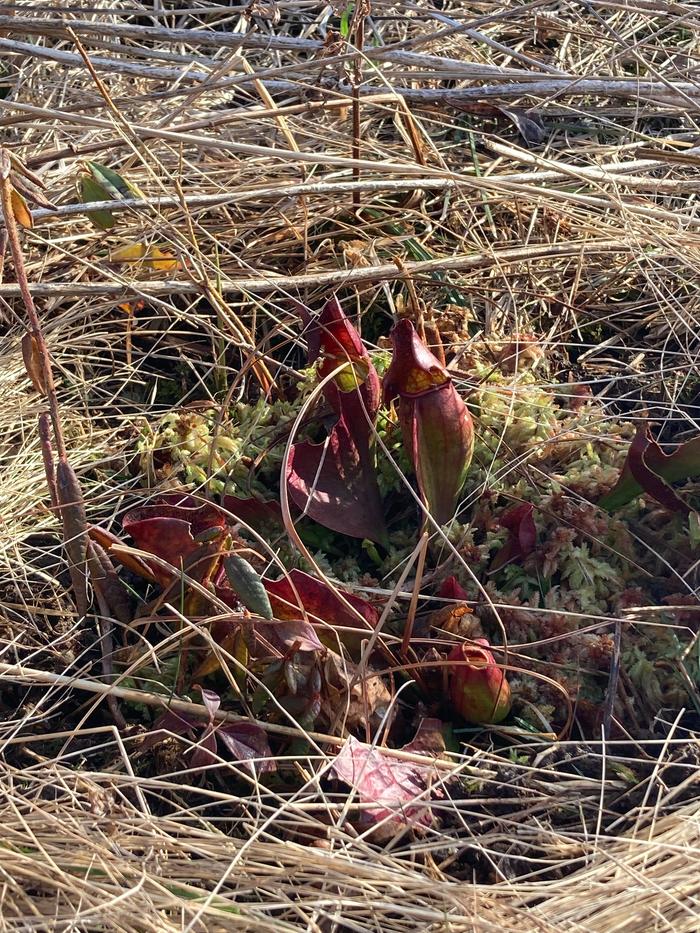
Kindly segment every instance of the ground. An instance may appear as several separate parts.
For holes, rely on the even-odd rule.
[[[2,911],[7,929],[58,929],[695,930],[698,864],[698,405],[696,145],[698,14],[693,3],[556,3],[404,4],[102,4],[58,11],[35,4],[2,15],[2,119],[17,240],[3,235],[0,441],[2,781]],[[59,469],[60,510],[52,507],[38,420],[51,398],[22,283],[26,278],[50,357],[60,426],[76,485]],[[390,370],[401,320],[435,356],[429,395],[405,392],[405,365]],[[343,352],[317,325],[336,299]],[[90,532],[92,554],[82,612],[79,549]],[[435,431],[417,462],[410,437],[415,424]],[[448,520],[435,522],[438,498],[452,483],[457,485]],[[302,501],[308,486],[338,493],[336,504]],[[460,644],[486,658],[487,679],[465,663]],[[319,441],[333,451],[330,478],[317,462]],[[474,692],[490,688],[486,715],[474,715]]]

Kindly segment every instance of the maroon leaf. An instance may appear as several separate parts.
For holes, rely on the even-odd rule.
[[[436,522],[443,524],[452,519],[472,457],[474,442],[473,423],[466,404],[453,385],[448,371],[423,343],[409,320],[403,318],[393,329],[391,335],[394,350],[391,364],[384,378],[384,395],[386,403],[399,396],[399,420],[401,425],[403,445],[413,465],[422,497]]]
[[[263,729],[253,723],[239,723],[224,726],[219,729],[217,733],[219,739],[229,752],[233,758],[244,763],[255,773],[272,772],[276,770],[276,764],[273,758],[267,736]],[[252,759],[257,759],[253,765]]]
[[[380,381],[369,355],[358,333],[343,311],[337,299],[335,295],[327,301],[318,317],[312,318],[307,312],[303,315],[309,323],[306,330],[309,348],[309,363],[322,359],[318,372],[323,379],[342,363],[351,364],[324,388],[326,399],[335,413],[367,424],[367,415],[373,421],[380,405]],[[358,403],[358,389],[363,403]]]
[[[507,541],[494,557],[491,567],[492,573],[515,561],[523,559],[535,551],[536,545],[536,528],[533,517],[534,507],[531,503],[523,503],[501,514],[498,523],[509,531],[509,537]]]
[[[457,601],[468,601],[469,597],[467,593],[457,580],[455,576],[450,576],[443,581],[437,593],[438,597],[445,599],[449,599]]]
[[[192,768],[197,768],[208,767],[215,764],[220,760],[217,754],[217,740],[214,726],[210,723],[205,728],[195,747],[192,752],[191,762]]]
[[[305,612],[312,621],[321,621],[333,626],[352,628],[363,628],[361,618],[365,619],[367,629],[373,629],[378,623],[379,613],[369,602],[351,593],[341,590],[337,592],[326,583],[294,568],[287,576],[275,581],[264,580],[275,616],[279,619],[303,619]],[[342,593],[343,599],[359,614],[360,618],[345,605],[337,593]]]
[[[365,744],[350,736],[333,762],[332,769],[335,776],[355,789],[362,802],[376,805],[362,814],[374,823],[390,818],[392,823],[427,826],[431,824],[432,818],[427,791],[431,778],[438,776],[433,765],[416,764],[398,759],[375,747]],[[426,747],[419,741],[420,753],[426,753]],[[412,742],[406,749],[415,750]],[[418,741],[421,727],[413,742]],[[444,745],[433,750],[439,753]]]
[[[223,498],[223,507],[238,519],[257,531],[272,525],[283,526],[283,521],[281,508],[278,502],[269,500],[263,500],[256,497],[243,498],[228,495]]]
[[[287,480],[290,497],[301,511],[325,527],[348,536],[382,542],[386,540],[384,512],[374,467],[368,449],[362,450],[362,441],[359,447],[353,428],[341,417],[324,443],[316,444],[306,441],[294,444],[287,465]]]
[[[319,316],[308,325],[310,363],[320,358],[319,375],[325,379],[343,362],[348,365],[323,387],[326,399],[339,419],[323,443],[315,444],[305,441],[295,444],[288,462],[286,479],[290,496],[296,506],[315,521],[339,533],[380,542],[386,541],[384,516],[371,449],[374,425],[380,402],[380,380],[359,335],[334,297],[326,303]]]
[[[404,747],[404,751],[408,751],[427,756],[442,754],[446,748],[443,733],[442,734],[443,723],[438,718],[423,718],[420,722],[414,738]]]
[[[158,582],[165,586],[180,572],[182,567],[199,549],[204,557],[208,541],[203,540],[212,534],[215,538],[217,529],[222,534],[226,524],[226,517],[217,507],[209,503],[202,503],[192,497],[179,494],[164,496],[159,502],[131,510],[123,518],[123,528],[134,540],[138,548],[155,555],[170,564],[174,571],[152,564],[151,569]],[[206,569],[202,566],[195,575],[202,576]]]
[[[142,739],[141,750],[147,750],[151,748],[170,734],[178,736],[192,736],[194,729],[202,726],[201,721],[179,714],[172,710],[168,710],[159,717],[153,725],[152,730]]]

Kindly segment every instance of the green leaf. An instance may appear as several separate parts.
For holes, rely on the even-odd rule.
[[[270,621],[273,617],[273,613],[267,592],[260,576],[254,569],[249,562],[237,555],[230,555],[224,558],[224,568],[229,582],[246,608],[250,611]]]
[[[82,202],[102,201],[108,200],[112,197],[89,175],[83,175],[79,180],[79,189]],[[116,223],[116,219],[112,212],[108,210],[95,210],[86,212],[89,219],[98,229],[107,230],[113,227]]]
[[[671,454],[666,454],[652,437],[646,424],[642,423],[629,449],[628,455],[616,486],[598,501],[599,506],[611,512],[617,510],[645,492],[673,511],[682,511],[681,505],[674,507],[674,502],[683,503],[668,484],[675,482],[687,480],[700,476],[700,437],[694,438],[681,445]]]
[[[350,30],[350,18],[354,8],[354,3],[349,3],[343,12],[340,19],[340,34],[343,39],[348,39]]]
[[[132,197],[137,194],[135,187],[122,176],[118,173],[104,165],[90,161],[85,162],[95,182],[106,192],[108,198],[118,199]]]

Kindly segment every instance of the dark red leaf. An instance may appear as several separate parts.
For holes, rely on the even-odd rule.
[[[327,376],[340,364],[346,362],[351,365],[324,388],[324,395],[336,415],[343,415],[353,423],[356,418],[366,422],[369,414],[370,423],[374,420],[380,404],[380,381],[369,355],[358,333],[345,314],[335,296],[327,301],[317,318],[304,315],[309,322],[306,329],[309,348],[309,362],[313,364],[320,356],[322,360],[319,370],[321,377]],[[362,403],[358,403],[358,385]]]
[[[271,525],[283,526],[283,522],[281,508],[278,502],[265,500],[254,497],[243,498],[228,495],[223,498],[223,507],[238,519],[257,531]]]
[[[457,580],[455,576],[450,576],[443,581],[437,593],[438,597],[445,599],[449,599],[457,601],[468,601],[469,597],[467,593]]]
[[[321,525],[348,536],[382,542],[386,540],[384,512],[375,471],[365,439],[359,445],[349,424],[341,417],[324,443],[316,444],[306,441],[294,444],[288,461],[287,480],[290,496],[299,509]]]
[[[219,529],[223,533],[226,523],[226,516],[217,507],[209,503],[202,503],[192,497],[179,494],[164,496],[158,503],[130,510],[123,518],[123,528],[134,540],[138,548],[148,552],[168,562],[173,568],[172,572],[154,563],[151,567],[153,574],[161,585],[167,585],[196,552],[200,549],[203,557],[206,553],[207,542],[194,540],[199,536],[206,536],[211,529]],[[202,576],[205,568],[201,566],[196,575]]]
[[[323,443],[300,442],[295,444],[288,462],[287,479],[290,496],[298,508],[322,525],[340,533],[381,542],[386,540],[384,516],[371,449],[374,425],[380,402],[380,381],[366,348],[334,296],[324,306],[319,316],[313,319],[305,309],[300,312],[307,323],[310,363],[320,358],[319,375],[323,378],[334,372],[340,364],[348,364],[324,388],[324,396],[339,419]]]
[[[648,427],[639,428],[631,445],[628,455],[629,468],[635,480],[647,494],[671,511],[689,514],[690,508],[668,483],[650,467],[647,457],[653,462],[655,454],[657,459],[665,456],[651,436]]]
[[[162,741],[170,734],[178,736],[191,736],[194,730],[202,726],[201,721],[179,714],[172,710],[168,710],[159,717],[153,725],[152,730],[142,739],[141,750],[147,750]]]
[[[219,739],[229,752],[233,758],[244,763],[255,773],[272,772],[276,770],[276,764],[270,748],[267,736],[263,729],[253,723],[238,723],[221,727],[217,733]],[[257,759],[254,764],[252,759]]]
[[[215,764],[220,760],[217,754],[217,743],[216,734],[214,726],[211,723],[207,725],[192,751],[191,764],[193,768],[197,768],[208,767]]]
[[[491,572],[494,572],[514,561],[523,559],[535,551],[537,532],[533,517],[534,507],[531,503],[523,503],[502,514],[499,519],[499,524],[510,532],[508,540],[495,556],[491,566]]]
[[[333,626],[352,628],[362,628],[364,618],[367,629],[373,629],[378,623],[379,613],[369,602],[349,592],[339,590],[343,598],[356,612],[352,612],[343,602],[335,590],[325,583],[297,569],[292,569],[288,575],[275,581],[264,580],[275,616],[279,619],[303,619],[306,612],[311,621],[323,622]]]
[[[645,492],[671,510],[686,514],[690,511],[689,507],[669,484],[675,482],[700,476],[700,437],[694,438],[676,448],[672,454],[666,454],[651,436],[648,425],[641,423],[630,447],[623,469],[615,487],[598,501],[598,506],[613,512]]]

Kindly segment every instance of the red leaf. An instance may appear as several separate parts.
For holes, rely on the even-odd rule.
[[[267,736],[263,729],[253,723],[239,723],[221,727],[217,733],[219,739],[235,759],[247,764],[251,771],[259,773],[276,771],[276,764],[270,748]],[[258,759],[253,765],[252,759]]]
[[[417,764],[401,760],[385,753],[381,749],[365,744],[350,736],[331,765],[336,777],[353,787],[362,802],[376,805],[362,813],[374,823],[390,818],[392,823],[427,826],[431,824],[432,818],[427,791],[431,778],[437,776],[437,770],[431,765]],[[419,741],[419,752],[425,755],[427,748],[419,738],[423,723],[414,740],[406,748],[409,752],[416,749],[413,743]],[[445,749],[443,744],[432,749],[436,754]],[[424,737],[431,728],[422,733]]]
[[[326,304],[317,318],[311,319],[306,311],[301,314],[308,320],[309,360],[313,362],[320,357],[319,373],[322,378],[328,376],[343,362],[349,365],[324,387],[325,398],[339,419],[323,443],[300,442],[294,445],[288,464],[287,479],[290,495],[296,506],[320,524],[340,533],[381,542],[386,540],[384,516],[371,449],[374,425],[380,402],[380,380],[358,333],[347,318],[334,296]]]
[[[384,395],[387,402],[399,395],[399,418],[404,448],[412,462],[422,497],[436,522],[443,525],[452,518],[472,458],[474,442],[473,422],[466,404],[455,388],[447,370],[420,339],[411,322],[404,319],[395,326],[391,334],[394,351],[391,364],[384,378]]]
[[[535,551],[537,532],[533,517],[534,507],[531,503],[523,503],[501,514],[498,523],[509,531],[509,539],[494,557],[491,567],[491,572],[494,572],[514,561],[523,559]]]
[[[151,569],[158,582],[165,586],[179,573],[182,567],[195,552],[202,548],[202,556],[206,554],[206,542],[194,540],[199,536],[206,536],[207,532],[218,529],[223,533],[226,523],[226,517],[217,507],[209,503],[202,503],[192,497],[179,494],[173,494],[162,498],[159,502],[131,510],[124,517],[122,523],[124,529],[134,540],[138,548],[148,552],[168,562],[173,568],[172,572],[153,563]],[[200,567],[195,575],[203,576],[205,568]]]
[[[340,364],[346,362],[352,364],[323,389],[325,396],[334,412],[354,421],[356,416],[366,423],[368,414],[371,421],[375,418],[380,402],[380,380],[360,336],[343,311],[337,299],[334,295],[324,306],[317,318],[311,318],[307,311],[303,315],[308,322],[306,330],[309,348],[309,362],[313,364],[320,356],[323,360],[318,370],[322,378],[330,374]],[[364,408],[357,397],[358,385]]]
[[[437,594],[441,599],[449,599],[457,601],[468,601],[469,597],[467,593],[457,580],[455,576],[450,576],[443,581]]]
[[[205,728],[195,747],[192,752],[191,761],[192,768],[197,768],[208,767],[219,762],[219,757],[217,754],[217,740],[214,726],[210,723]]]
[[[357,629],[363,627],[359,617],[346,607],[336,591],[325,583],[297,569],[292,569],[288,576],[275,581],[265,580],[265,586],[269,595],[275,617],[279,619],[303,619],[305,612],[311,620],[324,622],[330,625]],[[345,600],[366,622],[366,629],[373,629],[378,623],[379,613],[369,602],[349,592],[339,590]]]
[[[278,502],[265,500],[254,497],[242,498],[228,495],[223,498],[223,507],[238,519],[257,531],[266,526],[273,525],[283,526],[283,522],[281,508]]]
[[[324,443],[316,444],[305,441],[293,445],[287,468],[287,480],[290,496],[299,509],[321,525],[348,536],[383,542],[386,538],[386,532],[383,508],[375,471],[368,448],[363,450],[358,444],[350,426],[341,417]]]
[[[153,725],[152,729],[143,739],[140,750],[148,750],[169,735],[184,736],[192,735],[194,729],[203,725],[199,721],[180,714],[172,710],[168,710],[159,717]]]

